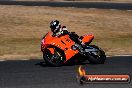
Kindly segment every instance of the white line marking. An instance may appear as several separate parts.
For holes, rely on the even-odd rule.
[[[126,10],[128,11],[132,11],[132,10]]]
[[[110,56],[105,56],[108,57],[120,57],[123,56],[121,57],[128,56],[132,56],[132,55],[112,55]]]
[[[105,56],[108,57],[112,57],[110,56]]]
[[[19,59],[22,60],[31,60],[29,59]]]
[[[94,10],[98,8],[89,8],[90,10]]]
[[[2,60],[1,58],[0,62],[5,61],[7,60]]]
[[[116,56],[132,56],[132,55],[113,55]]]

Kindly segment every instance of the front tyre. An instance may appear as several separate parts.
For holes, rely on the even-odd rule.
[[[54,54],[51,53],[49,49],[46,49],[44,53],[43,51],[43,57],[45,61],[45,63],[51,66],[60,66],[64,65],[65,59],[61,50],[55,47],[53,47],[54,51]]]
[[[104,51],[100,48],[98,46],[92,45],[88,45],[91,47],[96,49],[98,51],[94,52],[90,52],[90,56],[88,53],[88,57],[90,57],[88,59],[90,63],[95,64],[104,64],[105,60],[106,60],[106,56]],[[96,53],[96,54],[95,55],[95,53]]]

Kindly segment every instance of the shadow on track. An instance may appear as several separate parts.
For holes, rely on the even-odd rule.
[[[68,63],[62,66],[73,66],[78,65],[82,65],[91,64],[89,63],[86,62],[82,63]],[[36,63],[35,65],[43,67],[55,67],[53,66],[48,65],[44,62],[38,62],[40,63]]]
[[[86,60],[86,57],[83,57],[79,55],[76,55],[66,62],[66,63],[64,63],[64,65],[62,65],[62,66],[75,66],[75,65],[86,65],[86,64],[91,64]],[[38,65],[42,67],[56,67],[56,66],[51,66],[47,64],[44,61],[41,61],[42,62],[36,63],[35,65]],[[80,58],[81,58],[81,59]],[[85,59],[84,59],[85,58]],[[61,66],[60,67],[61,67]]]
[[[88,58],[78,55],[76,55],[73,57],[63,65],[59,67],[66,66],[70,66],[83,65],[88,65],[86,64],[94,65],[98,65],[96,64],[91,63],[86,59]],[[42,67],[57,67],[55,66],[51,66],[47,64],[43,61],[40,62],[35,64],[36,65],[38,65]],[[106,60],[107,62],[108,57]],[[105,61],[105,63],[106,63],[106,62]]]

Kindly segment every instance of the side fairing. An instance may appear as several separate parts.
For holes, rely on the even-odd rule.
[[[59,37],[52,37],[52,33],[50,32],[48,33],[47,34],[43,40],[42,39],[43,42],[41,46],[47,48],[47,46],[51,46],[49,45],[55,46],[59,48],[64,51],[66,59],[66,62],[68,60],[73,56],[79,52],[77,50],[73,50],[72,51],[71,46],[75,44],[74,41],[72,41],[69,37],[69,35],[67,35]],[[52,54],[53,53],[53,49],[48,49],[51,50]]]

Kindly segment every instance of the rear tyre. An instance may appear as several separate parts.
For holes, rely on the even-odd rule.
[[[89,56],[88,60],[90,63],[95,64],[104,64],[105,60],[106,60],[106,56],[104,51],[100,48],[98,46],[92,45],[88,45],[90,46],[96,49],[97,49],[97,53],[96,51],[97,55],[93,55],[95,54],[91,52],[91,55],[88,54],[88,58]]]
[[[51,66],[60,66],[64,65],[65,59],[64,55],[63,54],[62,50],[58,49],[60,48],[53,47],[54,49],[54,54],[51,53],[49,49],[46,49],[44,53],[43,51],[43,58],[45,61],[45,63]]]

